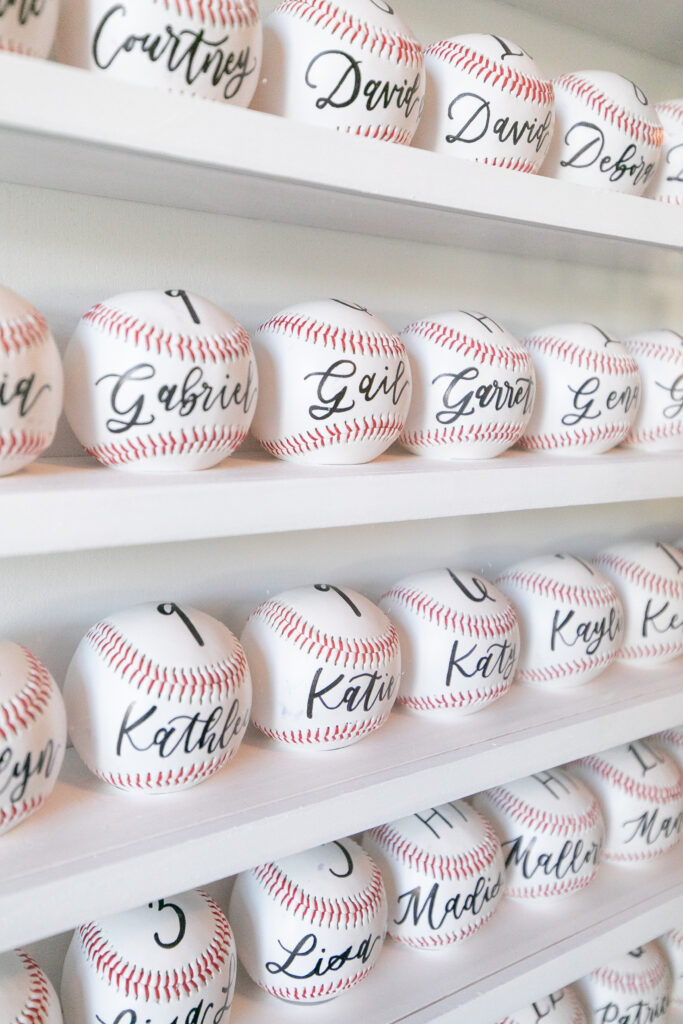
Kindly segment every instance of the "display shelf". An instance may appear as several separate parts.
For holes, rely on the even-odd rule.
[[[355,138],[261,113],[133,85],[65,66],[0,52],[0,179],[8,182],[232,215],[495,251],[672,272],[682,265],[679,252],[683,237],[683,211],[643,198],[607,192],[463,161],[415,149]]]
[[[682,453],[645,453],[622,449],[596,456],[560,457],[512,450],[494,459],[451,462],[422,459],[395,449],[369,464],[345,467],[302,466],[286,463],[257,452],[238,453],[219,467],[199,473],[141,474],[102,468],[92,458],[46,459],[33,464],[25,472],[0,480],[0,557],[208,538],[484,514],[488,512],[587,505],[629,500],[676,498],[683,496]]]
[[[53,795],[40,812],[2,838],[0,846],[0,950],[62,931],[93,915],[110,913],[229,875],[260,862],[350,834],[432,804],[472,794],[483,789],[661,729],[683,719],[680,661],[653,673],[613,667],[588,686],[552,693],[515,686],[506,697],[475,715],[443,723],[395,709],[382,730],[355,745],[333,752],[305,753],[279,750],[251,729],[232,764],[196,789],[160,797],[124,794],[94,779],[71,749]]]
[[[362,1020],[364,1024],[488,1024],[583,976],[598,965],[657,936],[677,924],[683,914],[683,881],[680,868],[680,850],[675,850],[643,868],[630,869],[602,866],[593,884],[585,890],[548,906],[530,906],[518,901],[504,900],[493,919],[462,946],[443,952],[409,950],[388,939],[375,969],[364,983],[336,1000],[306,1008],[306,1024],[341,1024],[350,1020]],[[260,992],[241,969],[233,1009],[235,1024],[296,1024],[301,1021],[301,1006],[281,1002]]]

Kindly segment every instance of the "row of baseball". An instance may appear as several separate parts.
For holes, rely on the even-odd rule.
[[[236,952],[248,976],[265,992],[290,1002],[309,1004],[329,1000],[361,984],[380,958],[386,936],[415,951],[458,950],[489,923],[506,898],[523,902],[535,912],[593,884],[602,862],[635,869],[676,847],[683,819],[683,728],[586,757],[566,768],[554,768],[478,794],[470,799],[441,804],[367,830],[359,841],[347,838],[259,865],[236,876],[231,892],[227,918],[212,899],[195,890],[80,926],[74,935],[64,965],[61,994],[66,1024],[86,1024],[90,1021],[125,1024],[149,1018],[153,1001],[167,1003],[167,1017],[186,1022],[206,1019],[207,1004],[212,1002],[216,1020],[227,1021],[236,978]],[[641,975],[636,994],[663,1014],[673,998],[683,999],[679,984],[674,992],[665,957],[654,947],[632,970]],[[611,984],[609,971],[586,978],[582,990],[593,1022],[606,1023],[595,1000],[604,998],[603,984],[615,994],[633,996],[630,986]],[[670,946],[680,975],[680,952],[675,932]],[[201,998],[204,1015],[195,1008]],[[637,1019],[655,1021],[657,1014]]]
[[[172,602],[137,605],[97,621],[79,643],[65,676],[64,699],[44,664],[24,647],[7,641],[0,643],[0,767],[9,783],[0,789],[0,833],[20,824],[50,796],[63,760],[67,731],[84,764],[102,781],[134,793],[170,792],[196,785],[216,773],[237,753],[249,723],[283,749],[308,751],[333,750],[358,742],[384,726],[394,705],[447,722],[486,708],[506,695],[514,682],[553,690],[590,683],[615,660],[651,670],[683,654],[683,550],[650,541],[621,544],[600,553],[591,564],[573,555],[542,556],[513,565],[497,577],[495,584],[467,570],[436,569],[399,580],[376,605],[358,592],[330,584],[304,586],[269,597],[250,614],[239,641],[225,625],[202,611]]]
[[[209,301],[178,288],[162,292],[127,293],[97,304],[83,316],[65,352],[64,406],[67,419],[85,450],[105,465],[134,470],[195,470],[216,465],[238,448],[250,430],[266,452],[284,460],[321,464],[352,464],[372,461],[396,441],[416,455],[442,459],[492,458],[516,443],[529,450],[563,454],[599,454],[621,443],[646,450],[683,450],[683,337],[670,330],[651,330],[620,343],[593,324],[554,324],[534,331],[522,344],[490,316],[463,310],[420,319],[398,333],[363,307],[338,300],[302,302],[280,311],[259,326],[252,339],[238,322]],[[52,441],[62,405],[63,373],[57,349],[44,318],[30,303],[0,285],[0,475],[17,471],[39,456]]]
[[[60,60],[101,74],[239,105],[356,135],[418,147],[470,160],[638,195],[644,192],[662,201],[680,204],[683,193],[680,152],[683,139],[683,101],[671,99],[652,106],[637,84],[608,70],[570,72],[551,81],[517,43],[493,34],[458,35],[432,43],[425,50],[391,4],[372,0],[283,0],[261,28],[258,0],[233,0],[228,4],[191,2],[160,5],[149,0],[112,5],[109,0],[64,0],[57,50]],[[42,56],[49,54],[57,22],[59,0],[0,6],[0,48]]]

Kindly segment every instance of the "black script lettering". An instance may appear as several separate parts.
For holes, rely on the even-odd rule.
[[[477,676],[487,680],[495,674],[506,681],[510,677],[516,666],[518,658],[518,647],[507,640],[500,642],[491,642],[483,654],[476,643],[466,649],[460,650],[461,641],[459,638],[453,641],[450,653],[445,686],[450,687],[453,679],[453,674],[456,670],[463,677],[471,679]]]
[[[485,581],[475,576],[471,577],[472,588],[468,587],[461,578],[456,575],[452,570],[447,569],[448,574],[461,592],[471,601],[475,603],[481,603],[487,600],[495,603],[495,597],[489,593],[488,588]]]
[[[10,803],[14,805],[24,800],[31,779],[41,777],[48,779],[52,776],[62,745],[56,745],[51,738],[39,752],[29,751],[23,756],[15,757],[13,750],[10,746],[0,747],[0,795],[7,793]]]
[[[334,871],[331,867],[329,870],[334,877],[343,878],[349,877],[353,872],[354,866],[352,858],[349,852],[341,841],[334,841],[334,843],[341,851],[344,857],[345,863],[345,870],[340,872]]]
[[[383,941],[381,934],[373,937],[372,932],[359,943],[357,949],[350,945],[340,952],[318,957],[312,967],[309,957],[317,951],[318,941],[314,933],[310,933],[303,936],[291,949],[278,939],[278,944],[286,955],[281,964],[273,960],[265,963],[266,970],[272,975],[283,974],[287,977],[300,980],[315,977],[322,977],[331,972],[340,971],[348,962],[359,961],[364,964],[369,961],[377,944]],[[323,948],[320,953],[328,953]]]
[[[672,174],[667,174],[665,180],[673,182],[683,182],[683,143],[679,143],[672,146],[667,150],[665,158],[665,163],[674,168]]]
[[[323,592],[334,592],[349,606],[355,615],[360,618],[362,617],[362,613],[356,605],[346,593],[336,586],[325,584],[317,584],[313,587],[318,591]]]
[[[435,808],[431,808],[429,814],[425,817],[420,813],[415,813],[415,817],[431,831],[437,838],[441,838],[441,834],[439,830],[444,824],[447,828],[452,829],[453,825],[444,812],[446,807],[450,807],[451,811],[464,821],[468,821],[467,817],[462,808],[453,802],[449,802],[447,805],[442,805],[441,809]],[[434,821],[441,822],[441,825],[432,825]]]
[[[499,411],[522,406],[524,413],[530,410],[533,397],[533,381],[527,377],[518,377],[515,382],[494,380],[489,383],[470,388],[465,388],[460,394],[456,389],[464,382],[479,380],[480,370],[473,365],[455,373],[441,373],[432,380],[432,385],[443,379],[447,381],[441,400],[442,407],[436,414],[436,421],[443,425],[451,425],[464,416],[473,416],[477,409],[492,407]]]
[[[594,396],[600,387],[599,377],[591,377],[586,380],[576,389],[568,385],[568,389],[574,396],[572,402],[574,412],[563,415],[560,421],[567,426],[574,426],[585,419],[594,420],[602,415],[601,411],[591,412],[595,401]]]
[[[532,1007],[537,1016],[537,1022],[549,1016],[553,1011],[564,999],[564,991],[560,990],[559,992],[552,994],[543,1000],[532,1003]]]
[[[459,921],[466,915],[473,919],[480,916],[488,904],[498,898],[502,885],[502,875],[499,874],[495,880],[480,875],[470,892],[458,892],[454,895],[447,895],[447,887],[435,882],[423,899],[421,886],[397,895],[398,916],[393,921],[399,925],[407,921],[417,926],[423,918],[428,928],[433,931],[439,931],[447,921]]]
[[[644,638],[653,634],[662,635],[683,630],[683,618],[676,612],[670,612],[670,602],[666,599],[656,608],[654,599],[650,598],[647,602],[643,618],[641,633]]]
[[[638,404],[640,400],[640,389],[638,385],[633,386],[627,385],[621,392],[613,391],[609,392],[606,399],[606,405],[609,411],[621,406],[626,414],[628,413],[634,404]]]
[[[331,301],[344,306],[353,310],[365,313],[371,316],[376,319],[373,314],[369,312],[367,308],[357,303],[347,302],[346,301],[334,298]]]
[[[149,363],[135,365],[121,374],[107,374],[95,380],[95,385],[99,386],[103,381],[111,379],[115,380],[109,399],[112,410],[117,416],[107,419],[106,424],[108,430],[112,433],[123,433],[135,426],[144,426],[152,424],[155,420],[154,414],[145,419],[142,418],[145,399],[144,394],[138,394],[126,407],[124,403],[129,396],[122,393],[125,388],[128,392],[129,385],[152,379],[155,375],[154,367]]]
[[[32,17],[39,17],[43,12],[45,8],[47,0],[0,0],[0,17],[4,16],[9,11],[14,9],[16,13],[18,23],[21,25],[26,25]]]
[[[196,628],[184,611],[176,603],[169,603],[167,604],[161,604],[157,606],[157,612],[165,616],[177,615],[183,623],[199,646],[204,646],[204,641]]]
[[[648,846],[656,844],[663,838],[667,840],[680,833],[683,816],[683,811],[672,817],[663,815],[660,808],[655,808],[641,814],[635,818],[624,821],[621,828],[625,830],[624,844],[628,844],[637,839],[643,839]]]
[[[604,134],[600,127],[590,122],[577,122],[567,132],[563,141],[568,148],[576,147],[568,158],[560,161],[561,166],[582,169],[591,167],[599,161],[598,166],[599,171],[607,176],[609,181],[618,181],[627,176],[631,178],[634,185],[647,181],[653,174],[656,162],[647,163],[642,155],[638,155],[637,146],[630,142],[619,156],[603,155],[605,144]]]
[[[538,119],[521,121],[513,120],[508,117],[499,118],[495,120],[492,131],[504,144],[511,141],[513,145],[518,145],[523,142],[534,148],[535,152],[539,153],[547,141],[553,121],[553,113],[549,110],[541,123]]]
[[[570,554],[563,554],[559,553],[552,556],[560,560],[573,560],[583,567],[592,577],[596,574],[592,566],[578,556]]]
[[[184,1018],[174,1015],[171,1021],[170,1016],[174,1011],[169,1010],[169,1019],[168,1024],[221,1024],[226,1016],[230,1011],[234,986],[234,969],[231,964],[229,971],[229,982],[227,986],[221,988],[221,992],[225,995],[225,1001],[219,1006],[215,1006],[213,1001],[205,1003],[204,999],[200,1000],[198,1004],[191,1008]],[[111,1021],[111,1024],[150,1024],[149,1017],[140,1018],[135,1010],[127,1008],[118,1013]],[[110,1024],[108,1020],[103,1019],[99,1014],[95,1014],[95,1020],[100,1024]]]
[[[527,55],[525,51],[521,49],[521,48],[515,51],[511,50],[508,43],[503,39],[494,34],[490,36],[499,43],[501,47],[501,60],[503,60],[507,57],[512,56],[523,56]]]
[[[502,843],[503,849],[508,848],[505,861],[506,867],[511,865],[520,866],[524,879],[531,879],[539,873],[547,877],[552,876],[561,880],[572,874],[576,875],[583,871],[587,865],[598,865],[601,846],[594,842],[587,846],[581,838],[575,841],[566,840],[558,852],[536,851],[537,837],[532,837],[525,846],[525,837],[521,836]]]
[[[0,378],[0,408],[7,408],[13,403],[20,417],[25,417],[36,405],[43,393],[53,390],[51,384],[36,386],[36,374],[11,380],[6,372]]]
[[[200,324],[200,319],[186,291],[182,289],[177,289],[175,290],[168,290],[164,293],[171,298],[181,298],[185,305],[189,313],[192,320],[195,324]]]
[[[349,396],[349,384],[338,385],[338,381],[350,381],[357,375],[357,364],[348,358],[334,361],[326,370],[310,372],[303,379],[319,378],[316,390],[316,397],[319,404],[309,405],[309,416],[318,421],[325,420],[335,414],[349,411],[356,407],[356,399]],[[358,396],[367,402],[371,402],[380,394],[387,395],[394,406],[398,405],[409,383],[405,378],[407,365],[400,359],[392,376],[389,372],[389,367],[385,367],[385,375],[378,377],[377,373],[364,374],[357,383]]]
[[[472,144],[481,140],[488,130],[490,122],[490,104],[476,93],[466,92],[457,95],[450,103],[448,109],[448,120],[455,122],[456,128],[444,137],[449,144],[460,142],[467,144]]]
[[[679,416],[683,410],[683,373],[675,379],[671,385],[667,385],[660,382],[655,382],[657,387],[663,390],[671,400],[671,404],[663,407],[663,415],[668,419],[673,419]]]
[[[660,764],[664,763],[664,759],[645,741],[641,741],[630,743],[627,749],[638,762],[640,766],[643,778],[645,777],[648,771],[655,769]]]
[[[334,108],[339,109],[352,105],[362,93],[367,111],[371,111],[382,105],[383,109],[395,108],[409,119],[420,102],[419,92],[421,77],[419,71],[410,85],[406,78],[401,85],[379,79],[370,79],[363,81],[361,62],[342,50],[327,50],[317,54],[310,62],[305,73],[305,82],[312,89],[317,90],[319,85],[315,78],[320,72],[322,81],[327,82],[332,79],[336,82],[329,91],[315,100],[316,109]]]
[[[559,644],[572,648],[578,643],[584,647],[586,654],[591,655],[596,654],[606,637],[613,643],[622,628],[622,619],[615,607],[611,607],[608,613],[599,618],[593,619],[580,619],[575,611],[571,610],[565,613],[557,608],[554,612],[551,629],[551,638],[550,647],[552,651],[556,650]]]
[[[392,675],[385,678],[378,671],[357,673],[347,677],[342,671],[328,682],[323,678],[325,668],[321,667],[316,670],[309,690],[306,717],[312,720],[316,701],[329,710],[343,709],[350,714],[359,709],[369,711],[379,703],[391,700],[397,685],[396,678]]]
[[[668,994],[657,999],[655,1003],[645,1002],[641,999],[627,1005],[620,1005],[610,1002],[594,1010],[594,1024],[653,1024],[665,1015],[669,1006],[669,998]]]
[[[541,773],[537,773],[532,776],[535,780],[547,789],[555,799],[562,800],[562,795],[555,791],[555,786],[566,794],[570,793],[570,787],[567,783],[566,779],[559,776],[550,771]]]
[[[203,716],[199,713],[173,716],[167,720],[155,704],[140,713],[136,712],[136,702],[132,702],[125,711],[119,730],[116,746],[116,754],[120,757],[127,744],[138,752],[154,750],[162,760],[179,751],[186,754],[202,751],[212,755],[229,747],[234,739],[243,733],[248,723],[248,708],[241,711],[239,699],[235,697],[229,707],[217,705]]]

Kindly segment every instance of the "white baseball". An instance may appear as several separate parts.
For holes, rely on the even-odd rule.
[[[611,1021],[639,1024],[643,1022],[664,1022],[670,1002],[671,984],[671,973],[663,953],[657,942],[650,942],[643,946],[615,958],[579,980],[576,985],[588,1010],[589,1024],[606,1024]]]
[[[21,950],[11,950],[0,954],[0,1005],[2,1009],[2,1020],[12,1024],[64,1024],[57,996],[51,982],[31,956]]]
[[[407,145],[411,142],[421,113],[425,89],[423,48],[391,4],[383,0],[284,0],[264,22],[264,49],[263,72],[254,100],[254,108],[299,121],[328,127],[345,133]]]
[[[262,603],[249,617],[241,637],[254,680],[253,724],[265,735],[282,744],[304,750],[335,749],[352,744],[380,728],[389,716],[400,684],[401,663],[397,630],[383,612],[365,597],[352,590],[324,583],[283,592]]]
[[[652,740],[639,740],[587,756],[574,763],[572,768],[594,791],[600,799],[607,826],[604,860],[633,867],[668,851],[677,844],[683,821],[683,775],[674,761]]]
[[[362,307],[336,300],[306,302],[287,308],[260,326],[253,339],[261,387],[251,432],[269,453],[288,461],[322,464],[356,464],[370,461],[385,451],[402,432],[411,397],[410,369],[404,343],[386,324]]]
[[[74,934],[65,959],[61,987],[61,996],[66,1024],[83,1024],[96,1021],[105,1024],[168,1024],[172,1020],[182,1024],[228,1024],[235,986],[236,960],[234,941],[228,921],[214,900],[200,890],[191,890],[141,907],[82,925]]]
[[[666,729],[650,737],[653,743],[663,748],[676,762],[679,768],[683,771],[683,725]]]
[[[566,987],[550,995],[537,1000],[530,1005],[502,1019],[498,1024],[587,1024],[587,1019],[585,1013],[575,992],[571,987]]]
[[[537,173],[549,148],[554,123],[553,85],[543,74],[533,59],[517,44],[493,35],[467,34],[432,43],[425,51],[425,68],[427,76],[425,107],[415,139],[415,145],[456,157],[530,173]]]
[[[673,99],[656,103],[654,107],[663,128],[663,142],[661,159],[645,190],[645,196],[673,205],[683,205],[683,99]]]
[[[499,575],[496,582],[513,603],[518,613],[521,636],[521,652],[516,677],[517,682],[553,689],[576,686],[589,682],[613,662],[621,645],[624,628],[624,613],[617,591],[610,581],[589,563],[571,554],[557,554],[536,557],[516,564]]]
[[[519,629],[515,610],[503,593],[485,579],[466,570],[439,569],[416,574],[398,581],[381,599],[380,606],[396,626],[399,638],[403,676],[397,701],[412,710],[433,713],[455,712],[465,714],[480,710],[507,693],[512,683],[520,653]]]
[[[671,330],[662,329],[644,332],[624,340],[624,346],[637,362],[641,380],[641,402],[633,424],[623,443],[629,446],[651,451],[683,450],[683,336]]]
[[[478,794],[473,799],[474,806],[490,819],[501,838],[507,874],[505,892],[509,897],[540,902],[570,894],[587,886],[594,880],[601,858],[605,834],[605,825],[598,800],[588,787],[566,769],[554,768]]]
[[[554,80],[556,122],[552,142],[542,170],[548,176],[589,186],[637,195],[642,194],[655,172],[660,158],[663,139],[663,130],[656,112],[641,89],[632,81],[612,72],[599,70],[567,73]]]
[[[640,667],[656,667],[679,656],[683,651],[683,551],[670,545],[653,541],[633,541],[612,546],[594,557],[593,561],[600,571],[611,578],[618,590],[625,610],[625,631],[617,656],[620,660],[635,663]]]
[[[0,835],[18,825],[39,809],[52,793],[63,761],[66,745],[66,715],[62,696],[53,678],[39,659],[24,647],[9,641],[0,641]]]
[[[531,357],[523,345],[491,317],[478,313],[458,311],[423,319],[405,328],[401,335],[409,356],[412,381],[412,400],[400,441],[403,446],[418,455],[435,458],[492,458],[513,445],[524,432],[533,408],[535,379]]]
[[[59,61],[119,79],[246,107],[250,103],[258,83],[262,53],[262,35],[258,0],[131,0],[115,4],[107,0],[67,0],[58,30],[56,50]]]
[[[122,294],[93,307],[82,318],[65,352],[66,385],[65,411],[71,427],[85,450],[106,466],[141,471],[177,471],[205,469],[218,463],[237,449],[247,435],[256,404],[257,373],[249,336],[238,322],[209,301],[180,289]]]
[[[598,454],[616,446],[629,434],[636,416],[640,399],[640,377],[636,361],[626,348],[593,325],[581,323],[562,323],[541,328],[524,339],[524,344],[532,355],[536,376],[536,395],[531,418],[519,443],[523,448],[555,454]]]
[[[0,284],[0,476],[18,471],[36,459],[52,443],[62,405],[63,381],[62,365],[56,345],[44,318],[29,302]]]
[[[683,1010],[683,929],[673,929],[661,936],[659,940],[667,955],[672,972],[673,985],[671,999],[671,1006],[679,1010]]]
[[[387,900],[380,870],[363,849],[351,839],[343,839],[273,862],[266,863],[237,876],[229,904],[229,913],[235,932],[240,961],[253,981],[263,990],[284,1000],[300,1003],[316,1003],[326,1001],[359,984],[374,967],[381,952],[387,925]]]
[[[34,57],[47,58],[51,50],[55,35],[61,0],[11,0],[0,5],[0,51],[5,50]]]
[[[68,668],[64,690],[71,740],[87,767],[100,779],[122,789],[155,794],[188,788],[212,776],[234,756],[247,728],[251,699],[251,681],[244,651],[229,629],[216,619],[189,606],[163,603],[141,605],[116,613],[96,623],[81,640]]]
[[[453,801],[365,831],[362,844],[382,871],[388,898],[388,934],[394,939],[413,948],[428,950],[440,949],[468,938],[490,919],[498,907],[503,894],[504,868],[500,843],[490,823],[464,801]]]

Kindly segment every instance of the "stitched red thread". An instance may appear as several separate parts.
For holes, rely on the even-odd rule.
[[[463,613],[445,605],[423,591],[411,587],[396,585],[382,596],[382,600],[392,600],[416,613],[438,627],[450,632],[457,631],[478,639],[487,638],[496,638],[509,633],[517,624],[517,615],[511,604],[506,603],[503,611],[491,614],[480,615]]]
[[[643,429],[632,431],[626,436],[625,443],[632,444],[640,444],[645,442],[676,437],[683,432],[683,421],[679,420],[665,425],[661,425],[647,429]]]
[[[635,862],[648,861],[661,855],[669,850],[673,844],[674,846],[678,841],[678,836],[667,841],[669,845],[664,845],[658,848],[649,848],[643,851],[632,851],[627,853],[605,850],[602,857],[607,861],[613,863],[630,863]]]
[[[223,756],[215,758],[201,764],[187,764],[176,770],[160,771],[156,773],[116,773],[103,771],[92,765],[87,765],[99,779],[120,789],[144,792],[173,789],[191,782],[194,784],[210,777],[232,759],[237,751],[237,747],[225,751]]]
[[[399,439],[402,444],[408,447],[435,447],[462,442],[471,443],[487,443],[504,441],[508,446],[519,440],[525,429],[525,423],[513,424],[502,424],[490,423],[486,424],[460,425],[456,427],[448,427],[402,433]]]
[[[543,353],[581,368],[603,373],[634,375],[639,376],[639,371],[635,359],[629,354],[611,354],[604,350],[595,351],[584,347],[565,338],[542,335],[530,335],[524,339],[523,343],[526,348],[538,353]]]
[[[616,589],[607,581],[588,587],[563,583],[539,572],[528,570],[507,570],[497,577],[496,583],[509,583],[521,589],[547,597],[557,601],[594,607],[608,606],[618,601]]]
[[[616,447],[628,434],[630,427],[630,422],[624,422],[601,427],[574,429],[560,433],[552,433],[529,435],[522,436],[519,440],[520,447],[529,450],[543,450],[560,449],[574,447],[584,447],[607,440],[611,442],[611,447]]]
[[[389,710],[385,714],[358,722],[332,726],[318,727],[314,729],[282,730],[272,729],[259,723],[252,718],[252,724],[268,738],[292,745],[306,745],[311,744],[322,745],[352,738],[356,739],[372,733],[382,726],[389,714]]]
[[[481,54],[462,43],[446,40],[432,44],[425,52],[478,78],[483,78],[486,82],[527,101],[534,102],[544,105],[551,104],[554,99],[554,91],[552,82],[525,75],[512,69],[503,67],[494,60]]]
[[[429,696],[406,696],[399,694],[396,702],[421,711],[447,709],[459,709],[478,704],[487,704],[507,693],[510,688],[512,680],[499,685],[463,692]]]
[[[526,159],[518,158],[510,158],[478,156],[476,162],[482,163],[524,173],[535,173],[538,166],[541,161],[539,160],[533,162]]]
[[[412,323],[401,334],[413,334],[425,338],[437,346],[462,355],[469,359],[473,359],[483,365],[494,366],[502,366],[517,373],[524,372],[530,374],[533,366],[529,353],[521,345],[517,348],[498,344],[493,340],[484,342],[469,335],[465,332],[434,321],[423,320]]]
[[[622,654],[614,649],[610,652],[602,653],[575,659],[568,662],[550,666],[525,669],[518,668],[516,678],[522,682],[535,683],[549,682],[579,673],[590,671],[600,667],[605,667],[611,664],[616,656]]]
[[[602,819],[598,800],[593,796],[588,810],[579,814],[550,812],[534,806],[503,787],[493,787],[484,794],[501,812],[517,822],[541,833],[566,837],[591,830]]]
[[[259,22],[259,11],[258,0],[201,0],[154,0],[154,2],[161,2],[167,11],[176,13],[180,16],[185,15],[198,20],[223,27],[240,28],[249,27]]]
[[[683,580],[671,580],[660,574],[648,569],[628,557],[607,552],[597,555],[593,560],[596,565],[607,566],[620,576],[633,582],[643,589],[677,599],[683,598]]]
[[[378,416],[358,420],[345,421],[340,424],[327,425],[323,428],[317,428],[286,437],[273,440],[259,439],[260,444],[271,454],[277,457],[300,455],[309,451],[316,451],[335,444],[384,439],[394,440],[399,436],[404,426],[404,420],[393,416]]]
[[[664,101],[656,104],[655,109],[657,113],[664,112],[683,125],[683,105],[670,101]]]
[[[0,705],[0,739],[8,741],[11,734],[16,736],[39,718],[45,711],[53,696],[53,686],[50,675],[44,665],[25,647],[19,645],[27,660],[26,679],[21,689]]]
[[[572,879],[554,883],[538,884],[534,886],[506,886],[506,895],[512,898],[532,899],[537,898],[546,898],[568,894],[584,888],[594,879],[597,869],[593,869],[588,876],[576,876]]]
[[[399,336],[340,327],[295,311],[276,315],[259,327],[259,332],[272,332],[284,335],[302,342],[311,342],[320,347],[338,349],[342,352],[354,355],[365,354],[376,356],[406,357],[405,348]]]
[[[29,990],[25,1004],[19,1014],[15,1024],[44,1024],[51,1002],[51,998],[46,977],[35,961],[28,954],[21,950],[16,950],[17,954],[29,976]]]
[[[663,362],[674,363],[683,362],[683,345],[679,345],[679,347],[669,346],[656,341],[650,341],[643,339],[624,340],[624,345],[632,355],[656,359],[658,361]]]
[[[85,446],[85,451],[107,466],[126,465],[139,460],[158,456],[221,452],[227,457],[239,447],[247,435],[247,429],[232,426],[210,428],[195,426],[187,431],[159,433],[155,435],[137,436],[133,439],[92,446]]]
[[[46,797],[44,793],[24,800],[21,803],[13,805],[7,810],[0,807],[0,830],[9,830],[9,826],[13,827],[25,817],[29,816],[39,809],[44,804]]]
[[[500,848],[497,837],[490,823],[482,817],[481,820],[484,827],[484,838],[480,843],[459,854],[435,854],[422,848],[399,833],[388,823],[371,829],[370,834],[379,846],[415,871],[438,880],[461,881],[487,871],[495,860]]]
[[[680,781],[673,785],[663,786],[640,782],[629,775],[623,770],[594,754],[583,757],[579,763],[593,770],[612,785],[624,791],[628,795],[653,804],[663,805],[671,801],[679,801],[683,793],[683,786]]]
[[[372,922],[384,900],[384,888],[381,873],[374,863],[368,862],[371,872],[370,882],[364,888],[345,898],[333,898],[308,892],[295,882],[276,863],[270,862],[254,868],[253,874],[261,886],[275,902],[285,908],[289,914],[308,923],[328,927],[360,927]]]
[[[413,948],[432,949],[451,944],[456,941],[460,941],[475,933],[494,913],[497,908],[496,904],[478,917],[476,921],[464,927],[438,934],[416,936],[393,934],[392,938],[401,943]]]
[[[591,972],[591,976],[597,981],[611,988],[630,994],[639,994],[658,985],[668,974],[668,965],[663,957],[658,957],[655,963],[645,971],[641,972],[621,971],[605,966],[596,969]]]
[[[347,125],[345,126],[337,126],[337,130],[346,134],[350,134],[365,138],[394,143],[400,145],[410,145],[413,136],[413,132],[393,125],[370,125],[366,126],[358,125]]]
[[[45,320],[37,311],[33,311],[20,318],[0,322],[0,349],[7,355],[18,354],[23,351],[37,347],[45,343],[49,335],[49,329]]]
[[[1,429],[0,434],[0,459],[8,459],[12,457],[29,456],[37,456],[49,446],[53,435],[43,432],[24,430],[18,431],[11,429]]]
[[[648,145],[660,147],[663,142],[663,127],[646,120],[614,102],[595,85],[579,75],[569,73],[554,80],[555,88],[562,88],[577,97],[607,122],[614,125],[638,141],[643,141]]]

